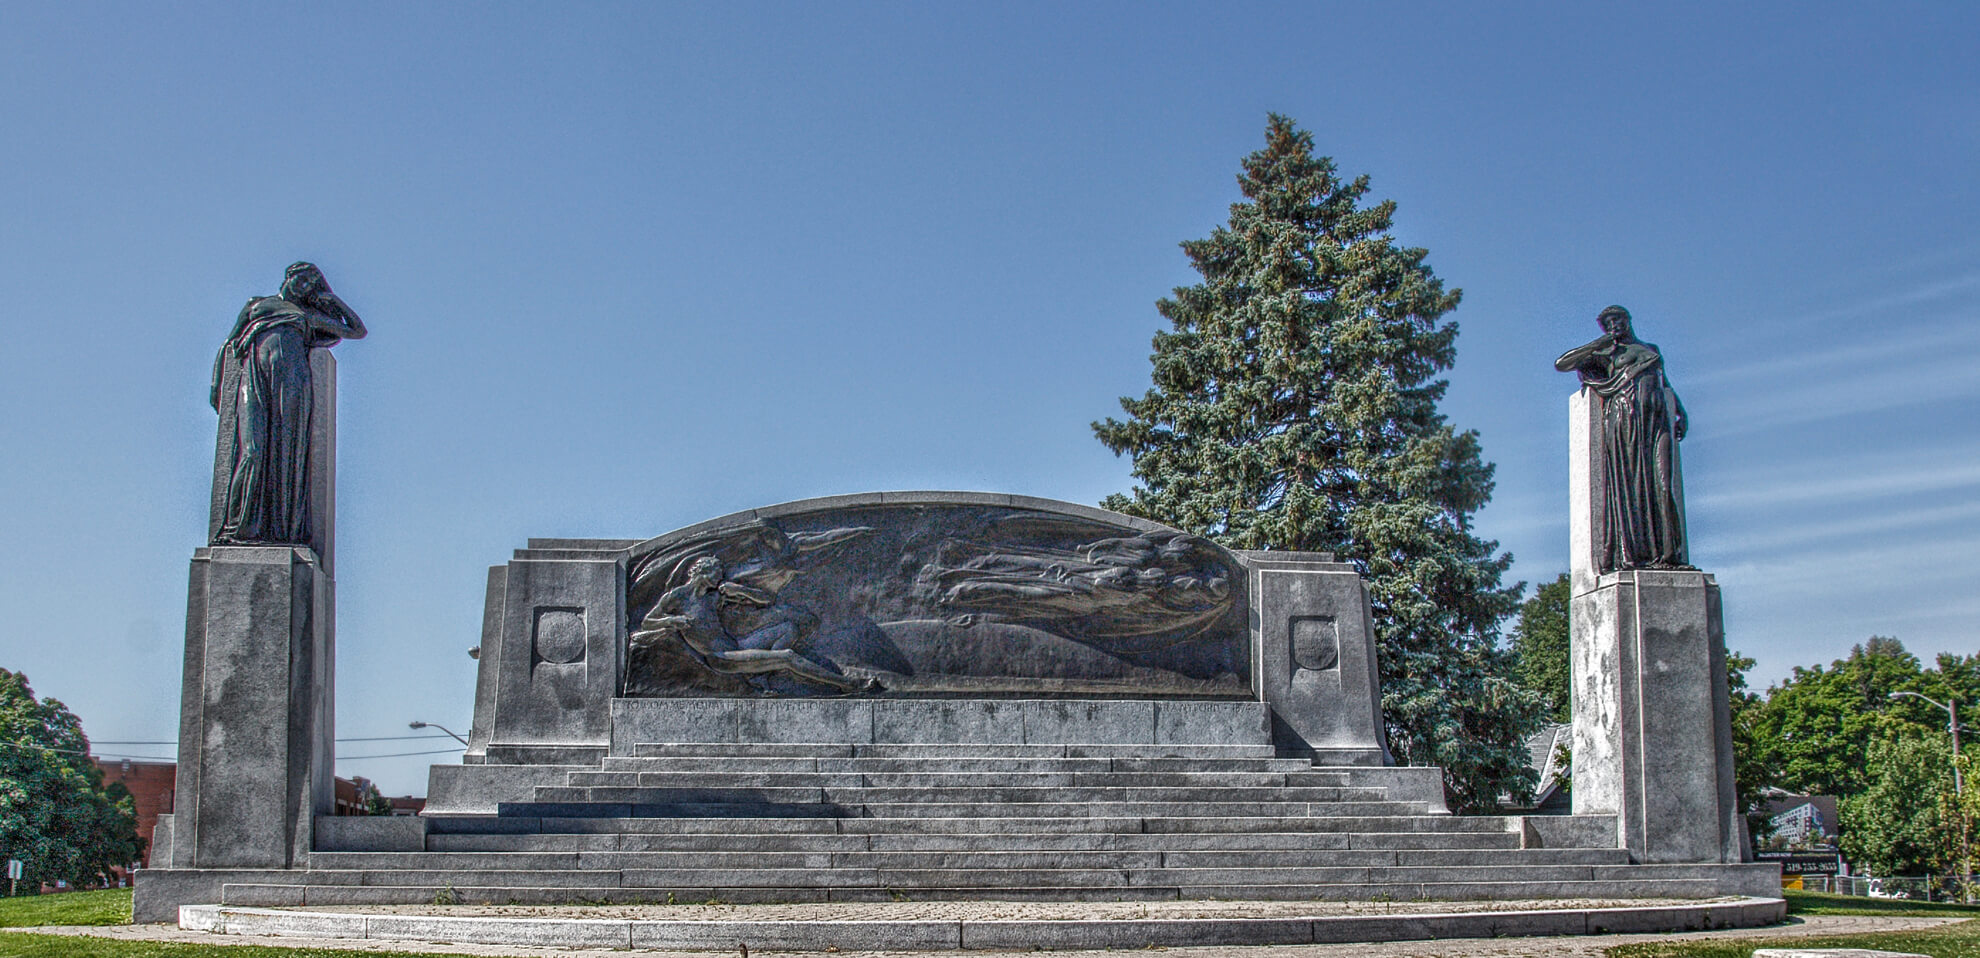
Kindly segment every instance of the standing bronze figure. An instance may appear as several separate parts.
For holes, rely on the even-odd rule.
[[[1603,335],[1562,355],[1556,362],[1556,370],[1577,372],[1583,384],[1601,397],[1605,486],[1603,572],[1633,569],[1690,569],[1678,446],[1688,430],[1685,409],[1666,377],[1658,347],[1635,338],[1628,310],[1612,305],[1598,315]]]
[[[330,288],[321,271],[314,264],[300,261],[288,267],[279,296],[251,298],[241,311],[234,328],[216,357],[209,402],[222,414],[221,457],[216,465],[226,476],[224,515],[211,539],[213,544],[308,544],[311,540],[309,459],[313,394],[310,351],[367,335],[363,322]],[[223,404],[231,405],[231,417],[223,409]],[[225,434],[231,418],[232,436]]]

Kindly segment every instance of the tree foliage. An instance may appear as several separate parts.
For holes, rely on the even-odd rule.
[[[1833,795],[1839,798],[1843,851],[1854,863],[1881,874],[1918,873],[1945,868],[1956,858],[1958,823],[1965,814],[1970,827],[1975,798],[1962,811],[1953,798],[1948,714],[1931,703],[1893,693],[1912,692],[1970,708],[1980,708],[1980,656],[1940,655],[1928,669],[1895,638],[1874,637],[1828,665],[1794,669],[1789,679],[1772,688],[1744,726],[1736,719],[1735,734],[1749,736],[1741,757],[1762,765],[1775,785],[1792,792]]]
[[[1517,665],[1516,673],[1520,682],[1539,696],[1552,722],[1563,723],[1571,722],[1569,601],[1571,586],[1569,574],[1563,573],[1555,581],[1540,586],[1521,606],[1511,645]]]
[[[1498,624],[1516,609],[1521,588],[1500,583],[1512,558],[1472,533],[1471,517],[1490,497],[1493,467],[1483,461],[1476,432],[1457,432],[1437,409],[1448,384],[1435,376],[1454,362],[1457,326],[1441,319],[1460,301],[1425,264],[1426,250],[1398,246],[1390,234],[1394,202],[1364,203],[1370,180],[1340,178],[1331,159],[1314,155],[1311,135],[1273,114],[1262,149],[1245,158],[1228,225],[1182,246],[1202,280],[1157,304],[1172,328],[1154,336],[1153,386],[1144,396],[1120,401],[1128,419],[1095,423],[1096,436],[1116,453],[1132,455],[1136,489],[1106,499],[1106,507],[1202,533],[1234,548],[1331,552],[1358,567],[1367,581],[1376,620],[1385,717],[1391,748],[1402,762],[1443,766],[1457,807],[1479,810],[1533,789],[1522,741],[1541,718],[1537,699],[1510,679],[1511,657],[1496,645]]]
[[[1775,784],[1789,791],[1845,797],[1861,794],[1870,784],[1873,765],[1865,761],[1874,742],[1895,738],[1908,727],[1945,729],[1945,713],[1915,699],[1891,701],[1892,692],[1918,691],[1944,701],[1947,691],[1947,675],[1927,679],[1919,660],[1892,637],[1873,637],[1830,666],[1796,667],[1786,681],[1773,688],[1754,726],[1755,746],[1775,771]],[[1958,673],[1962,660],[1949,656],[1946,660]]]
[[[1958,844],[1955,810],[1948,806],[1953,789],[1948,738],[1905,729],[1894,737],[1873,741],[1868,749],[1864,790],[1839,801],[1841,851],[1852,863],[1877,875],[1925,875],[1943,873],[1955,860]]]
[[[89,746],[78,719],[56,699],[36,699],[25,675],[0,669],[0,854],[24,861],[24,889],[62,880],[77,888],[108,884],[112,868],[136,862],[140,854],[133,800],[121,785],[104,786],[101,770],[88,758]]]

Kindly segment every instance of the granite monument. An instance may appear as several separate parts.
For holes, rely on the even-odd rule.
[[[1573,811],[1578,815],[1615,815],[1619,842],[1643,863],[1743,862],[1749,857],[1744,825],[1735,798],[1726,664],[1719,590],[1714,578],[1689,566],[1677,443],[1686,433],[1686,413],[1666,377],[1661,352],[1634,337],[1629,311],[1613,305],[1599,314],[1604,335],[1559,357],[1555,369],[1579,373],[1584,387],[1570,398],[1571,676],[1573,723]]]

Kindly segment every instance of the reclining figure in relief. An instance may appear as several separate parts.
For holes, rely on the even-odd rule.
[[[873,692],[882,688],[877,680],[851,678],[831,666],[806,657],[792,648],[815,626],[815,617],[801,609],[779,603],[774,594],[737,582],[724,580],[725,570],[720,558],[705,555],[688,566],[687,582],[664,593],[629,637],[634,651],[675,638],[709,669],[720,674],[747,676],[781,673],[848,692]],[[732,634],[724,622],[724,611],[750,609],[753,630],[740,637]]]

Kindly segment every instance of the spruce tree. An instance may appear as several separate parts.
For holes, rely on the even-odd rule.
[[[1434,376],[1452,365],[1457,326],[1441,319],[1460,301],[1425,265],[1426,250],[1398,246],[1390,235],[1394,202],[1364,203],[1370,180],[1340,178],[1331,159],[1314,155],[1311,135],[1276,113],[1269,118],[1265,148],[1246,157],[1229,223],[1207,238],[1181,244],[1203,282],[1177,289],[1157,307],[1173,328],[1154,336],[1153,387],[1144,397],[1121,399],[1129,419],[1094,423],[1096,434],[1114,453],[1132,455],[1137,486],[1129,496],[1111,495],[1104,506],[1204,534],[1234,548],[1330,552],[1356,566],[1367,580],[1376,620],[1383,705],[1391,749],[1403,764],[1442,765],[1455,807],[1476,811],[1531,794],[1533,782],[1523,742],[1543,714],[1537,697],[1510,680],[1511,657],[1496,645],[1499,623],[1518,608],[1521,588],[1500,583],[1512,557],[1472,533],[1471,516],[1489,500],[1493,474],[1474,431],[1456,432],[1437,408],[1448,384]]]

